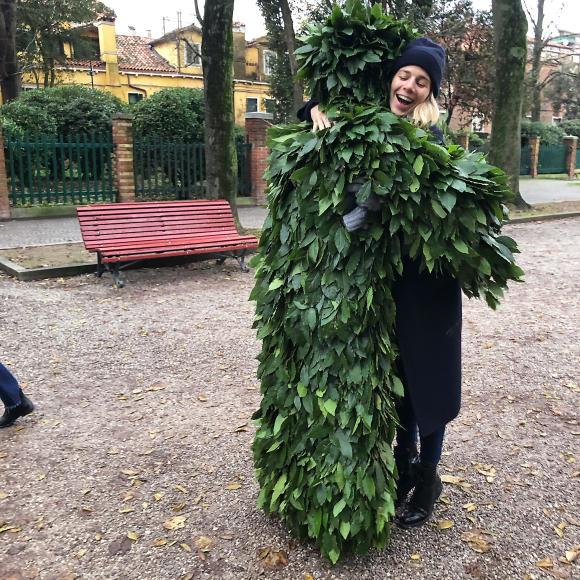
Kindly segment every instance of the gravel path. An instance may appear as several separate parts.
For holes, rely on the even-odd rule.
[[[520,242],[527,283],[513,287],[498,313],[477,302],[465,301],[463,413],[449,428],[442,471],[448,482],[432,523],[412,532],[394,528],[390,549],[364,557],[348,557],[332,569],[313,546],[292,540],[281,525],[255,508],[257,491],[251,459],[253,428],[250,418],[259,401],[255,356],[260,348],[251,328],[253,305],[247,300],[253,281],[231,262],[219,267],[210,262],[127,272],[128,286],[118,291],[90,275],[25,284],[0,275],[0,359],[15,371],[39,409],[13,428],[0,431],[0,578],[82,579],[311,579],[571,578],[579,576],[578,564],[563,563],[580,543],[578,436],[580,345],[580,219],[514,225],[505,229]]]

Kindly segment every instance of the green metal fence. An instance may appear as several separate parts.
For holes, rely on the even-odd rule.
[[[551,145],[540,145],[538,164],[538,174],[551,174],[566,173],[566,154],[567,148],[565,144]]]
[[[521,146],[520,170],[520,175],[529,175],[531,171],[530,147],[528,144]]]
[[[576,169],[580,169],[580,146],[576,151],[576,161],[575,165]]]
[[[165,142],[153,137],[149,138],[136,135],[134,141],[134,167],[136,200],[167,200],[204,198],[206,191],[205,155],[203,143],[181,143]],[[249,195],[251,191],[250,158],[251,144],[244,144],[237,147],[238,161],[238,195]]]
[[[79,205],[100,202],[116,202],[116,193],[113,186],[113,175],[111,158],[113,147],[110,135],[82,134],[64,137],[25,135],[12,135],[8,132],[4,137],[6,165],[11,206],[65,205]]]

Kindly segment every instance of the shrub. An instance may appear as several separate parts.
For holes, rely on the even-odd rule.
[[[186,143],[201,142],[204,138],[203,124],[204,120],[204,106],[203,91],[199,89],[175,88],[162,90],[132,106],[131,110],[134,115],[134,125],[136,132],[148,137],[154,136],[163,138],[169,141]]]
[[[567,135],[572,135],[576,136],[580,138],[580,119],[575,119],[571,120],[562,121],[559,126]]]
[[[556,125],[547,124],[539,122],[534,122],[524,119],[521,125],[521,133],[522,141],[526,142],[530,136],[539,136],[542,144],[549,145],[554,145],[562,143],[562,140],[565,134],[564,130],[560,126]]]
[[[124,106],[119,99],[107,92],[78,85],[71,85],[44,89],[39,89],[25,92],[16,100],[5,105],[0,108],[0,115],[15,125],[19,130],[34,134],[54,134],[65,135],[96,132],[108,132],[111,128],[113,114],[123,110]]]

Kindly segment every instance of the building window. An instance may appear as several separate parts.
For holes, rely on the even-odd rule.
[[[264,74],[268,76],[272,75],[276,59],[276,52],[269,50],[263,50],[263,68]]]
[[[483,132],[484,128],[484,123],[485,117],[482,115],[475,115],[472,117],[471,128],[473,132]]]
[[[264,101],[264,110],[268,113],[272,113],[272,115],[275,111],[275,99],[265,98]]]
[[[555,125],[557,125],[561,123],[562,121],[562,117],[558,117],[554,116],[552,118],[552,123]]]
[[[131,92],[129,93],[128,94],[128,100],[129,104],[133,104],[137,103],[142,100],[143,100],[145,94],[141,93]]]
[[[258,99],[256,98],[246,98],[246,112],[258,112]]]
[[[201,66],[201,56],[200,58],[201,50],[201,45],[197,43],[192,43],[188,41],[185,41],[185,66]]]

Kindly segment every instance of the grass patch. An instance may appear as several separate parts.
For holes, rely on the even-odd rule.
[[[557,202],[534,204],[531,209],[521,210],[510,206],[510,218],[536,217],[540,217],[543,215],[550,215],[564,213],[576,212],[580,211],[580,201],[567,201],[563,202]]]
[[[47,245],[21,248],[5,249],[0,250],[0,256],[5,258],[24,268],[31,269],[46,267],[59,267],[68,266],[72,264],[87,263],[96,263],[96,256],[86,251],[83,243],[67,243],[69,244]]]

